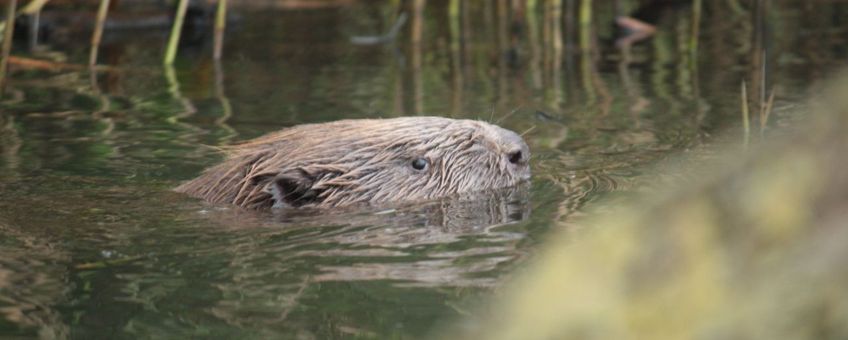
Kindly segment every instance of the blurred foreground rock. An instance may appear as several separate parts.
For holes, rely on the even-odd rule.
[[[812,100],[809,124],[776,140],[767,140],[755,148],[727,152],[728,157],[714,165],[682,169],[700,174],[701,181],[674,188],[649,203],[639,203],[607,216],[597,216],[579,238],[564,231],[560,237],[553,237],[537,261],[477,318],[466,320],[450,331],[453,338],[510,339],[848,339],[848,156],[848,80],[844,77]]]

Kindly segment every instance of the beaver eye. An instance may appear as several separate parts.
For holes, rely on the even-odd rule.
[[[411,166],[416,170],[417,170],[421,171],[426,169],[428,165],[428,161],[425,159],[421,158],[417,158],[412,161]]]

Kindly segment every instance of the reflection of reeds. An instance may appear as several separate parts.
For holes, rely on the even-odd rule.
[[[29,28],[28,35],[28,44],[31,51],[37,46],[40,26],[40,18],[42,7],[50,0],[32,0],[19,10],[18,10],[16,15],[27,15],[29,20],[28,24]]]
[[[448,11],[450,34],[451,76],[451,115],[461,113],[462,107],[463,77],[462,66],[461,39],[461,7],[466,6],[462,0],[450,0]]]
[[[228,97],[226,96],[224,82],[224,72],[220,60],[215,60],[214,66],[215,90],[215,95],[220,103],[222,111],[222,116],[214,121],[216,124],[228,132],[224,141],[227,141],[231,138],[237,136],[238,133],[226,123],[232,116],[232,106]]]
[[[66,324],[62,314],[56,306],[68,298],[67,280],[69,276],[67,264],[72,256],[57,242],[53,242],[47,237],[22,226],[8,225],[0,220],[0,233],[3,237],[4,245],[0,249],[0,289],[3,293],[0,315],[4,325],[3,332],[5,336],[14,334],[21,338],[70,339],[70,327]]]
[[[15,125],[14,116],[8,115],[0,114],[0,157],[1,157],[4,170],[16,170],[20,164],[20,158],[19,151],[24,142],[20,137],[18,130]]]
[[[278,321],[282,322],[286,320],[293,309],[298,306],[298,301],[302,296],[311,281],[311,277],[309,275],[305,275],[302,280],[299,286],[297,291],[292,295],[284,297],[287,303],[286,306],[280,314]]]
[[[596,98],[595,88],[592,84],[592,74],[594,71],[593,59],[591,47],[592,21],[592,0],[581,0],[579,10],[579,41],[581,64],[581,77],[583,88],[586,94],[588,102],[594,102]]]
[[[409,3],[409,11],[411,16],[408,34],[409,38],[407,49],[407,57],[409,62],[406,66],[406,94],[409,100],[405,108],[406,114],[420,114],[424,112],[423,103],[423,86],[421,77],[422,57],[422,43],[424,27],[424,20],[425,0],[414,0]]]
[[[498,105],[502,105],[506,101],[508,96],[507,69],[508,47],[509,31],[508,27],[509,23],[509,12],[507,4],[505,0],[497,0],[495,7],[497,20],[496,21],[496,37],[497,61],[497,86],[498,92],[495,101]]]
[[[526,19],[528,30],[527,38],[529,43],[530,52],[529,68],[531,83],[534,90],[539,91],[543,89],[542,74],[539,65],[541,61],[539,57],[541,53],[540,40],[540,35],[538,27],[537,5],[537,1],[533,0],[529,0],[527,5],[526,14]]]
[[[551,40],[545,43],[551,45],[552,58],[551,69],[553,96],[551,96],[549,106],[555,108],[559,109],[563,101],[562,80],[562,74],[561,70],[563,50],[562,37],[562,5],[561,1],[549,1],[548,5],[550,17],[548,23],[551,32],[549,36]]]
[[[632,119],[634,128],[641,128],[642,123],[638,115],[650,105],[651,101],[643,96],[640,90],[638,82],[634,82],[630,73],[629,67],[630,63],[629,48],[622,48],[622,58],[618,65],[618,73],[624,92],[631,102],[629,109]]]
[[[34,51],[38,44],[38,39],[40,24],[40,15],[41,13],[40,10],[28,15],[30,22],[28,34],[28,46],[30,51]]]
[[[743,15],[745,12],[745,10],[738,0],[726,0],[727,7],[736,15]]]
[[[702,117],[703,110],[699,100],[700,94],[700,90],[698,64],[698,47],[700,35],[701,18],[702,10],[702,0],[694,0],[693,4],[691,29],[689,47],[690,48],[689,55],[689,66],[692,90],[692,96],[694,97],[697,112],[696,117]]]
[[[165,76],[168,83],[168,91],[171,95],[173,99],[177,100],[183,106],[184,110],[169,119],[170,121],[175,122],[178,118],[187,117],[197,112],[197,110],[191,101],[191,100],[182,95],[180,88],[180,84],[173,67],[171,64],[165,65],[164,70]]]

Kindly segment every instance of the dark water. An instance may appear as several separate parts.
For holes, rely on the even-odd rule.
[[[712,158],[715,145],[742,142],[741,138],[716,138],[740,127],[740,81],[745,80],[754,103],[774,88],[777,98],[765,132],[803,118],[796,110],[818,80],[837,68],[846,56],[845,3],[786,1],[772,3],[758,25],[753,4],[715,1],[705,4],[697,53],[690,51],[692,8],[684,4],[655,9],[658,34],[624,53],[614,47],[613,4],[596,4],[590,56],[577,52],[581,43],[577,23],[552,16],[554,8],[512,9],[505,2],[479,2],[450,11],[451,2],[429,2],[422,17],[412,13],[393,44],[352,45],[351,36],[382,34],[392,25],[397,9],[390,4],[355,4],[314,9],[236,8],[228,31],[224,61],[211,62],[211,37],[194,32],[171,70],[160,66],[167,29],[107,30],[100,52],[100,63],[117,67],[112,71],[14,70],[0,113],[0,337],[85,338],[165,337],[236,338],[385,338],[424,335],[442,323],[462,317],[532,256],[537,245],[554,229],[579,229],[581,216],[609,208],[592,202],[615,193],[635,193],[665,177],[686,177],[656,166],[684,154]],[[295,124],[348,118],[385,117],[426,114],[488,120],[524,134],[533,151],[531,184],[497,192],[419,204],[322,213],[256,214],[205,204],[168,190],[221,158],[211,146],[232,143]],[[20,42],[15,54],[80,64],[87,60],[87,34],[57,29],[33,51]],[[620,1],[618,11],[636,11],[636,2]],[[564,14],[576,10],[565,0]],[[754,140],[759,134],[759,122],[754,122]]]

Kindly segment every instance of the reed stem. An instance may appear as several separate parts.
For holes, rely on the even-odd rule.
[[[749,144],[750,136],[750,121],[749,108],[747,94],[746,84],[743,79],[741,86],[741,105],[743,124],[743,129],[744,133],[743,142],[746,147]]]
[[[28,3],[24,7],[20,9],[17,14],[22,14],[31,15],[41,11],[44,6],[50,0],[33,0]]]
[[[105,20],[107,16],[110,0],[101,0],[97,13],[96,24],[91,40],[91,49],[88,63],[89,67],[93,67],[97,62],[98,52],[100,41],[101,43],[103,29],[105,24]]]
[[[698,43],[700,31],[700,25],[702,9],[702,0],[693,0],[692,9],[693,7],[691,34],[689,43],[690,63],[690,68],[694,69],[697,65],[697,61]]]
[[[8,70],[8,62],[11,50],[15,23],[17,0],[8,0],[3,40],[2,45],[2,59],[0,59],[0,96],[5,92],[6,78]]]
[[[580,46],[581,52],[586,53],[590,52],[591,45],[590,40],[591,36],[592,14],[592,0],[581,0],[580,4],[579,13],[580,37]]]
[[[179,0],[170,36],[165,55],[164,62],[167,65],[172,65],[175,59],[181,33],[188,4],[188,0]]]
[[[225,26],[226,24],[227,0],[218,0],[218,6],[216,10],[216,17],[214,31],[214,45],[213,56],[214,60],[220,60],[222,55]]]

